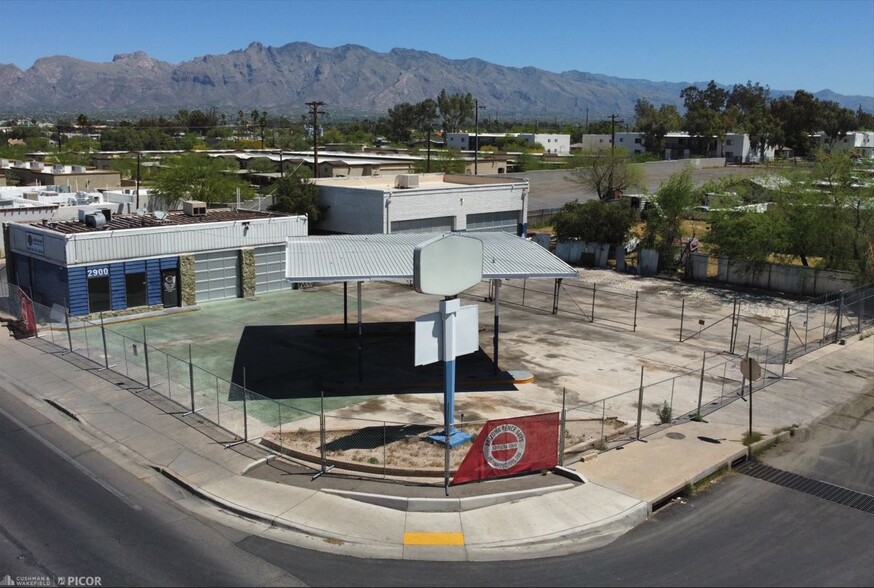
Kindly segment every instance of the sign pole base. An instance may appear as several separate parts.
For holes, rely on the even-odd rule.
[[[452,428],[449,433],[448,440],[449,446],[453,448],[459,445],[472,441],[473,436],[462,431]],[[444,431],[427,436],[427,439],[435,443],[443,445],[447,444],[447,437]]]

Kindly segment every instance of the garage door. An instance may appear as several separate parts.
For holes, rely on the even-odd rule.
[[[518,228],[519,211],[503,211],[501,212],[496,212],[467,215],[466,222],[468,232],[488,231],[491,232],[505,232],[517,234]]]
[[[391,222],[391,233],[431,233],[448,232],[453,230],[454,217],[440,217]]]
[[[286,245],[256,248],[254,255],[256,284],[255,289],[256,295],[281,290],[291,289],[291,285],[285,281],[285,261]]]
[[[195,275],[196,303],[239,297],[240,287],[239,254],[236,250],[206,253],[195,255]]]

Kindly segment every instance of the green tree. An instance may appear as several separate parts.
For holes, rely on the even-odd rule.
[[[444,134],[452,132],[456,132],[460,131],[466,121],[472,119],[474,115],[474,99],[471,93],[464,94],[456,93],[451,95],[447,94],[446,90],[442,89],[437,99],[437,104],[442,122]]]
[[[784,96],[771,102],[771,113],[777,120],[780,127],[780,135],[787,145],[793,148],[800,155],[807,155],[813,151],[812,134],[819,130],[818,111],[818,101],[811,93],[801,90],[797,90],[792,97]]]
[[[634,221],[634,217],[630,208],[623,201],[609,202],[592,200],[581,203],[575,200],[564,205],[561,211],[554,216],[553,223],[557,238],[561,241],[578,240],[587,242],[616,244],[625,242],[630,229]]]
[[[317,222],[325,213],[319,205],[319,197],[318,188],[309,178],[306,173],[299,172],[284,176],[275,182],[272,186],[274,201],[267,209],[271,211],[292,214],[307,215],[309,222]]]
[[[706,147],[706,154],[711,153],[715,148],[716,141],[724,139],[728,126],[725,114],[725,107],[728,96],[728,92],[716,85],[715,81],[711,80],[703,91],[693,85],[682,90],[680,96],[684,101],[685,113],[685,130],[694,136],[701,137]]]
[[[820,101],[818,114],[819,128],[825,133],[828,149],[832,149],[835,143],[844,138],[849,132],[857,129],[857,117],[851,110],[842,107],[835,102],[829,101]]]
[[[198,154],[184,154],[163,160],[162,165],[153,182],[153,188],[160,199],[164,207],[169,208],[175,207],[179,201],[187,199],[203,201],[208,204],[233,202],[236,198],[236,190],[240,188],[243,199],[253,195],[253,189],[231,172],[230,163],[222,158],[211,158]]]
[[[779,215],[767,212],[759,212],[754,210],[722,209],[711,213],[711,229],[707,240],[711,254],[727,257],[733,260],[745,262],[751,267],[756,267],[767,262],[772,253],[791,249],[792,245],[785,240],[789,234],[786,223]]]
[[[637,99],[635,106],[636,129],[644,134],[644,144],[646,151],[660,158],[663,154],[665,149],[665,137],[668,132],[679,130],[682,125],[682,118],[674,105],[663,105],[657,110],[647,99]]]
[[[258,157],[251,160],[246,168],[251,172],[256,173],[263,173],[278,172],[278,163],[266,157]]]
[[[735,85],[727,98],[727,107],[732,113],[731,119],[735,122],[735,130],[745,132],[749,137],[751,146],[760,153],[760,161],[764,161],[766,149],[770,146],[779,144],[782,137],[781,128],[778,121],[770,109],[770,88],[749,82],[745,85]]]
[[[431,173],[465,174],[467,170],[467,162],[462,158],[457,150],[451,149],[438,151],[431,155],[430,168]],[[425,173],[428,163],[424,160],[415,160],[410,168],[413,173]]]
[[[692,169],[687,167],[683,170],[674,174],[664,183],[660,187],[652,199],[652,206],[646,212],[646,225],[642,242],[645,247],[654,248],[659,252],[661,263],[668,268],[674,269],[680,252],[679,243],[681,235],[681,223],[689,208],[695,205],[697,199],[692,180]]]
[[[627,153],[624,149],[618,149],[614,152],[608,151],[592,151],[582,154],[579,158],[580,166],[570,170],[570,176],[566,176],[566,180],[578,183],[597,194],[600,200],[605,200],[613,196],[614,191],[624,192],[642,186],[643,175],[640,168],[630,163]]]

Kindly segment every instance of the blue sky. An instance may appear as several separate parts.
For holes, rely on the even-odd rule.
[[[0,63],[12,63],[25,70],[39,57],[65,55],[96,62],[110,61],[115,54],[141,50],[158,59],[176,64],[204,54],[223,54],[258,41],[275,47],[299,40],[327,48],[354,43],[383,53],[397,47],[427,51],[452,59],[476,57],[505,66],[531,66],[554,72],[572,70],[653,81],[740,83],[754,81],[778,90],[804,89],[813,92],[828,89],[844,94],[874,96],[874,0],[721,0],[675,1],[451,0],[365,1],[301,0],[272,1],[200,0],[150,1],[0,0]]]

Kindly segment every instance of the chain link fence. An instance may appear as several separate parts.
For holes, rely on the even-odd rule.
[[[598,400],[573,406],[555,406],[562,413],[559,462],[577,461],[585,451],[604,450],[641,438],[683,420],[698,419],[749,394],[783,378],[786,362],[874,324],[874,285],[808,300],[801,304],[782,308],[734,300],[731,315],[708,305],[686,305],[685,299],[671,304],[629,292],[616,293],[602,287],[589,287],[567,286],[562,303],[577,309],[578,315],[589,320],[599,317],[635,330],[641,318],[675,323],[697,315],[697,331],[678,326],[675,331],[680,340],[713,338],[714,342],[732,341],[733,350],[703,351],[700,366],[652,383],[642,367],[639,387]],[[358,475],[409,478],[435,484],[458,467],[470,447],[465,443],[449,450],[449,469],[447,473],[445,445],[429,442],[429,436],[443,431],[442,418],[422,417],[417,423],[344,417],[330,411],[304,409],[289,399],[271,399],[246,388],[245,370],[241,382],[230,381],[194,364],[189,357],[179,357],[147,343],[145,327],[141,337],[122,334],[101,321],[70,317],[62,306],[48,307],[32,303],[37,336],[93,362],[96,368],[113,370],[175,402],[184,414],[195,414],[227,431],[238,442],[261,441],[265,446],[288,455],[323,473],[332,467]],[[502,291],[502,302],[543,309],[556,294],[517,280]],[[0,311],[22,320],[22,296],[16,286],[0,282]],[[763,375],[751,383],[743,377],[743,360],[748,357],[759,363]],[[472,421],[452,425],[475,438],[486,421]],[[598,303],[601,295],[617,304]]]

